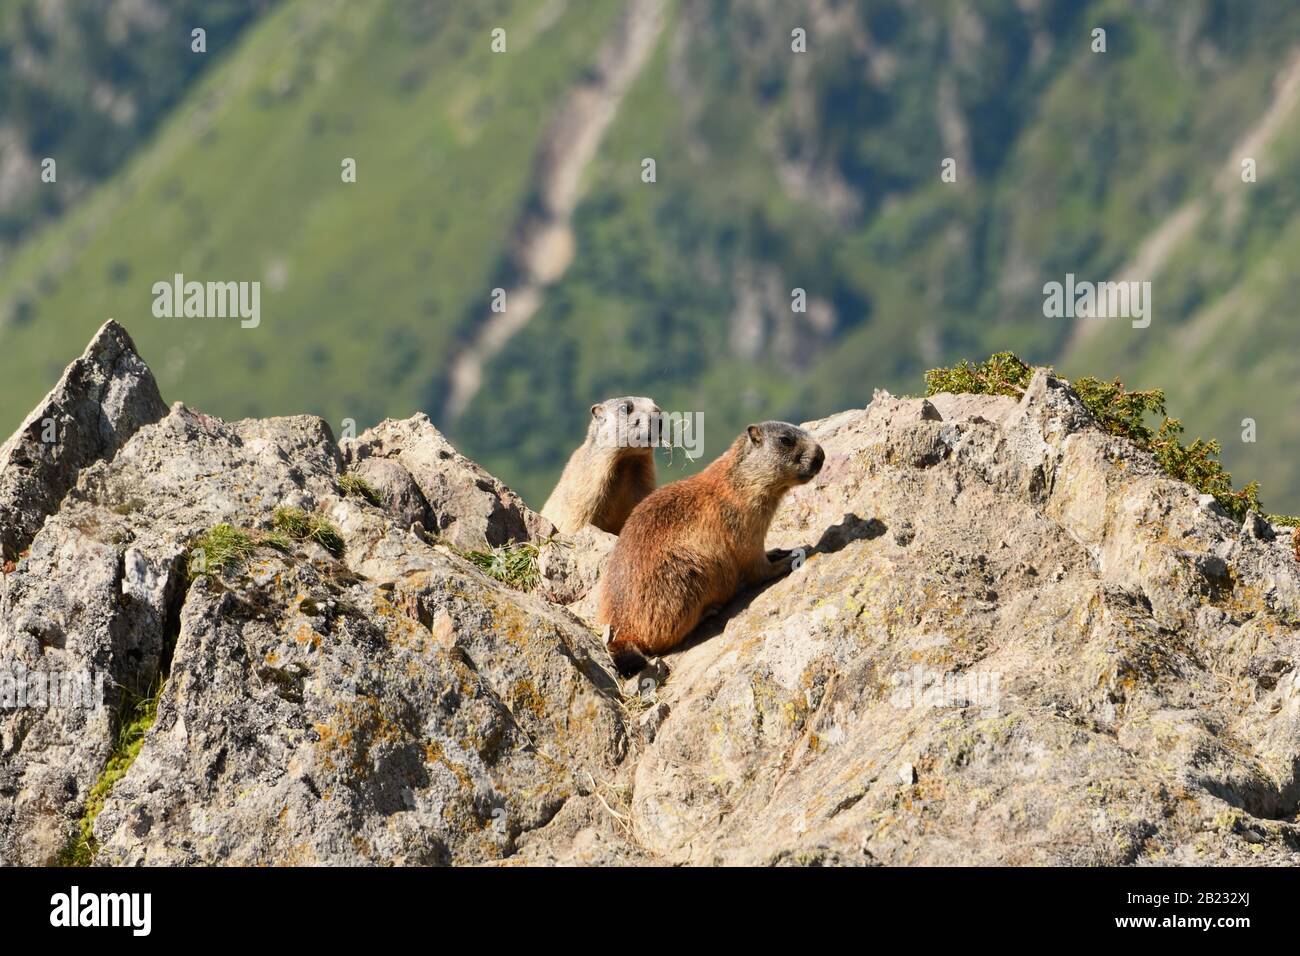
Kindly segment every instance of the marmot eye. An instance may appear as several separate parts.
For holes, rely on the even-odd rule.
[[[796,445],[795,439],[787,435],[783,435],[780,439],[782,445],[788,448],[792,448]]]
[[[629,402],[625,403],[625,411],[630,414],[634,409],[633,403]]]

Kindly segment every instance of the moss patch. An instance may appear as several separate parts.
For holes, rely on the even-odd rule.
[[[59,855],[57,862],[62,866],[90,866],[99,847],[93,833],[93,826],[115,784],[125,775],[140,752],[145,735],[156,719],[161,689],[160,683],[154,691],[144,696],[127,693],[116,719],[117,729],[114,748],[100,777],[91,789],[76,831]]]

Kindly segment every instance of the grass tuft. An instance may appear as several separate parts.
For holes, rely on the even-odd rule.
[[[191,579],[199,576],[223,573],[251,557],[259,546],[267,546],[283,553],[291,552],[294,540],[278,529],[266,532],[244,530],[223,522],[215,526],[194,542],[189,551],[186,561],[187,571]]]
[[[354,473],[346,473],[339,477],[338,484],[344,496],[359,497],[376,506],[381,506],[381,499],[373,485],[364,478]]]
[[[300,508],[292,507],[282,507],[275,510],[272,521],[275,530],[295,540],[313,540],[335,556],[342,553],[344,546],[343,538],[335,526],[324,517],[320,515],[309,513]]]
[[[224,522],[215,526],[198,539],[191,547],[187,565],[192,576],[222,572],[250,557],[254,552],[257,542],[252,534]],[[200,559],[197,568],[195,560]]]
[[[522,591],[529,591],[535,588],[541,580],[538,565],[539,548],[531,542],[505,545],[488,551],[468,551],[455,548],[456,553],[473,564],[490,577]]]

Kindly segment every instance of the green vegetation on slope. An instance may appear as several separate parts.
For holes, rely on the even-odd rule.
[[[115,0],[56,4],[37,0],[6,0],[0,4],[0,140],[21,155],[26,179],[15,183],[0,206],[0,249],[29,234],[33,228],[63,209],[85,190],[113,173],[130,154],[142,144],[190,86],[194,79],[236,41],[240,33],[276,0],[168,0],[167,4],[144,5]],[[54,158],[61,188],[49,188],[37,175],[40,160]],[[191,50],[190,31],[198,26],[205,30],[206,54]]]
[[[337,0],[298,0],[278,5],[195,87],[150,144],[111,182],[24,246],[0,280],[0,380],[5,383],[0,430],[7,433],[50,386],[97,326],[111,315],[124,323],[153,368],[163,393],[224,417],[316,411],[337,426],[347,417],[366,424],[390,415],[406,417],[438,389],[454,328],[475,302],[485,299],[508,230],[528,197],[533,156],[545,122],[561,96],[588,68],[620,5],[612,0],[569,5],[554,19],[554,5],[528,0],[449,5],[400,0],[361,4]],[[261,323],[257,329],[241,329],[237,320],[154,318],[152,285],[180,273],[193,280],[261,281]],[[509,29],[509,54],[490,53],[490,29],[499,24]],[[342,182],[342,159],[356,159],[357,183]]]
[[[802,421],[867,402],[876,387],[900,389],[937,361],[1010,348],[1039,362],[1056,359],[1075,327],[1042,316],[1042,284],[1073,274],[1105,280],[1180,203],[1204,190],[1250,122],[1264,112],[1287,47],[1260,10],[1227,16],[1219,4],[1162,5],[1148,17],[1120,3],[1048,3],[1030,15],[1009,2],[980,5],[977,25],[943,3],[921,10],[888,3],[841,17],[842,30],[810,33],[816,55],[803,62],[788,54],[788,25],[743,2],[724,12],[677,7],[675,25],[691,39],[679,50],[667,30],[655,60],[633,89],[589,177],[589,192],[575,219],[577,257],[530,325],[506,347],[468,416],[462,446],[536,504],[544,499],[593,399],[629,392],[651,395],[665,408],[704,412],[707,462],[750,420],[773,417]],[[1190,35],[1232,51],[1232,67],[1191,61],[1182,45]],[[830,307],[830,330],[789,308],[795,287]],[[1109,53],[1090,53],[1087,31],[1098,22],[1109,30]],[[939,161],[950,154],[959,160],[957,183],[940,182]],[[1281,496],[1300,500],[1300,474],[1272,484]],[[639,181],[642,156],[658,157],[658,182]],[[1197,395],[1179,400],[1194,428],[1203,426]],[[1276,351],[1274,360],[1300,380],[1299,361]],[[818,22],[796,5],[788,22]],[[1295,21],[1297,10],[1269,12]]]
[[[546,0],[498,0],[476,5],[285,0],[250,29],[237,50],[201,79],[147,148],[59,225],[28,242],[0,281],[0,434],[17,424],[96,326],[110,314],[127,323],[166,394],[225,417],[314,410],[336,425],[427,411],[461,448],[539,506],[583,429],[587,406],[613,394],[650,394],[666,409],[704,412],[707,462],[750,420],[806,419],[867,402],[876,386],[902,391],[927,367],[1009,348],[1033,361],[1164,383],[1191,430],[1222,435],[1254,418],[1261,441],[1226,444],[1225,466],[1258,475],[1278,498],[1300,504],[1300,459],[1280,451],[1299,435],[1300,359],[1288,304],[1297,277],[1284,252],[1300,242],[1300,189],[1285,172],[1300,162],[1300,115],[1285,112],[1249,189],[1220,196],[1214,183],[1239,143],[1267,111],[1300,25],[1300,7],[1282,2],[1070,0],[861,4],[670,3],[655,54],[627,94],[590,168],[573,222],[575,257],[528,324],[485,369],[483,387],[459,423],[442,418],[448,363],[508,267],[512,229],[535,200],[538,143],[564,94],[599,70],[595,53],[619,21],[622,0],[556,6]],[[1065,352],[1078,324],[1042,317],[1044,281],[1110,278],[1174,212],[1199,199],[1208,206],[1200,228],[1177,244],[1155,284],[1152,328],[1115,321]],[[263,280],[262,326],[247,331],[231,320],[154,319],[150,285],[179,272],[192,279]],[[508,29],[509,53],[490,53],[489,30]],[[808,53],[790,52],[791,26],[808,29]],[[358,160],[358,183],[340,183],[342,158]],[[1107,53],[1091,52],[1091,29],[1107,29]],[[656,159],[657,182],[640,181],[643,158]],[[940,181],[941,162],[957,160],[957,182]],[[808,312],[791,311],[793,289],[806,290]]]

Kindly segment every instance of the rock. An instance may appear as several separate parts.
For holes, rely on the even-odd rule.
[[[187,582],[185,554],[199,536],[222,521],[266,529],[276,506],[291,503],[309,508],[331,495],[341,460],[325,422],[307,417],[225,423],[176,404],[164,418],[137,431],[112,459],[87,466],[59,509],[36,534],[30,554],[7,579],[0,601],[0,675],[11,667],[102,675],[106,692],[93,710],[0,711],[0,738],[10,747],[22,741],[6,769],[13,786],[0,788],[0,862],[39,863],[52,861],[65,844],[88,793],[102,771],[115,739],[114,715],[129,693],[145,697],[156,684],[163,658],[175,636]]]
[[[928,398],[944,421],[963,421],[1000,423],[1018,408],[1017,400],[1008,396],[942,393]]]
[[[167,411],[151,372],[138,355],[130,337],[118,323],[110,320],[99,330],[83,354],[67,368],[59,382],[0,449],[0,560],[14,560],[29,544],[46,517],[54,512],[82,469],[93,462],[111,458],[137,430],[160,419]]]
[[[662,860],[743,864],[832,859],[839,863],[1296,863],[1300,697],[1290,680],[1300,664],[1300,579],[1286,545],[1240,538],[1236,524],[1200,510],[1196,491],[1163,475],[1147,454],[1099,430],[1067,385],[1040,372],[1013,411],[942,422],[954,428],[943,440],[917,400],[898,400],[805,425],[824,446],[828,461],[817,479],[788,496],[768,537],[768,547],[810,546],[833,527],[912,526],[913,535],[836,535],[796,573],[742,596],[668,660],[673,676],[657,695],[673,712],[636,760],[631,812],[641,846]],[[1253,849],[1233,830],[1203,831],[1204,822],[1232,810],[1250,817],[1264,841]],[[896,800],[900,763],[912,763],[919,794],[905,806]],[[1170,750],[1171,734],[1184,734],[1189,744]],[[1030,576],[1031,565],[1058,572]]]
[[[622,758],[625,730],[609,681],[590,661],[600,648],[591,634],[568,623],[538,599],[525,599],[475,577],[432,549],[412,544],[412,563],[421,565],[393,592],[267,551],[244,576],[195,583],[186,602],[172,669],[148,743],[95,822],[100,864],[437,864],[482,862],[509,856],[519,835],[546,825],[570,798],[586,790],[588,775],[603,776]],[[303,594],[316,606],[333,605],[322,615],[306,610]]]
[[[398,460],[386,458],[366,458],[357,463],[352,472],[368,482],[377,494],[383,506],[400,526],[405,527],[418,523],[424,526],[431,522],[428,502],[409,472]]]
[[[1252,511],[1247,514],[1241,530],[1243,536],[1263,541],[1271,541],[1276,537],[1276,533],[1272,525],[1258,512]]]
[[[1226,514],[1214,495],[1210,494],[1201,494],[1197,500],[1198,507],[1204,510],[1220,515]]]
[[[668,704],[662,702],[658,702],[653,704],[639,720],[638,725],[642,740],[647,744],[652,743],[660,727],[670,714],[670,708]]]
[[[395,459],[411,474],[429,506],[432,523],[425,523],[429,531],[446,539],[451,545],[468,550],[480,550],[510,543],[544,539],[556,533],[550,522],[533,512],[508,487],[458,452],[422,413],[402,421],[386,420],[343,446],[347,461],[358,466],[368,458]]]
[[[1196,490],[1166,477],[1149,454],[1100,429],[1067,383],[1039,370],[1019,401],[968,396],[892,397],[806,425],[828,454],[821,473],[782,502],[766,545],[805,549],[806,561],[788,576],[739,594],[674,652],[622,687],[591,618],[612,536],[592,530],[554,538],[507,488],[457,453],[424,417],[381,424],[341,450],[319,418],[300,417],[226,423],[178,405],[105,456],[87,463],[32,537],[29,554],[0,574],[0,695],[25,675],[95,671],[105,683],[74,706],[4,706],[0,722],[0,864],[50,863],[67,844],[114,747],[116,707],[163,682],[156,719],[93,824],[97,864],[391,864],[520,862],[551,865],[1300,864],[1300,570],[1292,540],[1256,516],[1240,524],[1203,505]],[[505,586],[462,557],[462,549],[512,541],[537,542],[540,586],[531,594]],[[343,548],[256,540],[286,503],[324,517],[338,530]],[[196,541],[221,521],[254,535],[244,559],[193,577]],[[338,493],[347,466],[381,489],[382,507]]]
[[[575,603],[593,591],[602,568],[617,541],[616,536],[589,525],[572,535],[557,534],[542,545],[539,551],[538,566],[542,581],[542,593],[553,602],[566,605]]]

